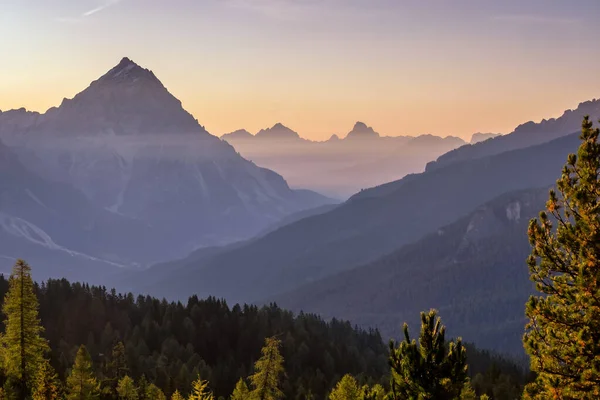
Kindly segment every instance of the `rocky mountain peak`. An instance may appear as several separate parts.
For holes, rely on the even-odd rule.
[[[355,124],[353,128],[348,134],[346,138],[349,139],[369,139],[376,138],[380,137],[379,133],[375,132],[372,127],[367,126],[365,123],[359,121]]]
[[[275,139],[280,139],[278,140],[285,139],[300,139],[299,134],[291,129],[282,124],[283,123],[278,122],[272,127],[267,129],[263,129],[256,134],[256,138]]]

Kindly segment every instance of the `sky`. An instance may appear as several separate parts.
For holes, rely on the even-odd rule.
[[[468,137],[475,132],[509,132],[522,122],[560,116],[565,109],[575,108],[579,102],[600,97],[600,52],[597,41],[600,36],[600,0],[167,0],[0,0],[0,110],[23,107],[42,112],[79,92],[126,56],[154,73],[210,133],[218,135],[242,128],[254,132],[280,121],[309,139],[322,140],[334,134],[345,135],[357,121],[365,122],[381,134],[388,136],[430,134]]]

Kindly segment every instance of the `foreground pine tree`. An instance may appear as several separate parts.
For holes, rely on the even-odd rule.
[[[93,372],[91,358],[86,348],[82,344],[77,353],[73,367],[70,374],[67,379],[67,400],[90,400],[99,398],[99,384]]]
[[[31,269],[25,261],[19,259],[13,268],[9,281],[9,290],[4,299],[3,312],[5,316],[5,332],[0,341],[2,353],[2,363],[7,379],[6,393],[8,398],[25,399],[30,397],[35,386],[37,376],[45,361],[44,356],[49,350],[48,342],[42,337],[43,329],[38,314],[38,300],[34,291],[34,285],[31,275]]]
[[[284,360],[280,353],[279,349],[281,342],[275,338],[266,338],[265,345],[261,350],[262,356],[254,365],[255,373],[249,378],[254,389],[251,393],[252,398],[258,400],[277,400],[282,398],[283,394],[279,386],[281,378],[284,373],[284,368],[283,364]]]
[[[410,339],[407,324],[404,324],[404,333],[405,339],[397,347],[392,340],[390,344],[390,363],[392,376],[390,400],[423,400],[427,399],[444,400],[453,400],[458,399],[467,380],[467,373],[466,352],[461,340],[445,343],[445,329],[435,310],[425,313],[421,313],[421,330],[418,345],[415,340]]]
[[[539,219],[530,222],[528,235],[533,249],[528,261],[531,277],[542,296],[532,296],[525,308],[529,321],[524,339],[525,348],[531,357],[531,368],[538,373],[536,382],[527,388],[527,397],[538,399],[600,399],[600,183],[599,179],[600,159],[599,128],[594,129],[590,119],[586,116],[582,124],[581,144],[576,155],[571,153],[557,183],[558,194],[551,190],[546,212],[542,212]],[[554,223],[549,219],[548,214],[553,216]]]

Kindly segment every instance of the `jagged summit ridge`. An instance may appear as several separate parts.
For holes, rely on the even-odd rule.
[[[157,83],[162,84],[151,70],[142,67],[127,57],[123,57],[119,63],[100,78],[99,78],[97,82],[117,82],[121,83],[126,82],[133,83],[143,79]]]
[[[285,139],[300,139],[299,134],[291,129],[282,124],[283,123],[277,122],[273,127],[265,129],[260,130],[255,136],[258,138]]]

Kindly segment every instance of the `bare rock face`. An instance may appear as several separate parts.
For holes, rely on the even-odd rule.
[[[0,137],[19,155],[20,161],[36,174],[48,180],[66,184],[83,193],[93,205],[110,213],[137,221],[165,234],[157,245],[164,249],[163,259],[184,255],[200,246],[224,243],[249,237],[288,214],[330,202],[326,198],[311,192],[291,190],[283,178],[242,158],[231,145],[208,133],[165,87],[151,71],[143,68],[126,57],[121,62],[72,99],[64,99],[60,106],[41,114],[19,110],[0,113]]]

